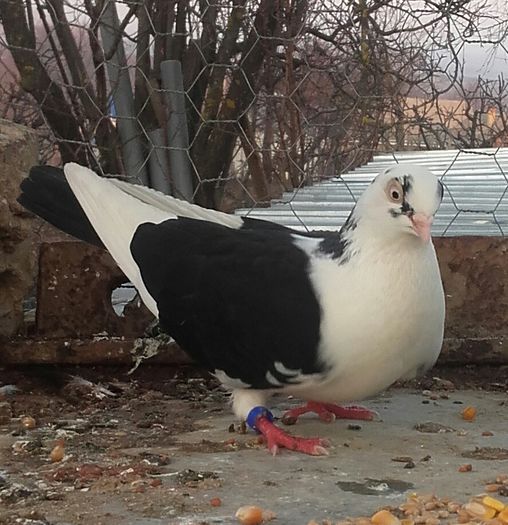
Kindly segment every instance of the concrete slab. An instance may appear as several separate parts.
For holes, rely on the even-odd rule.
[[[449,394],[449,399],[430,400],[408,390],[394,390],[365,404],[379,412],[381,420],[376,422],[361,422],[361,430],[347,429],[351,422],[342,420],[327,424],[308,418],[302,420],[290,430],[301,435],[327,437],[333,444],[328,457],[309,457],[285,451],[273,458],[264,450],[244,450],[228,453],[176,453],[171,470],[187,469],[215,471],[223,480],[223,487],[208,492],[210,497],[220,497],[223,503],[221,507],[199,515],[180,517],[172,522],[176,524],[204,522],[231,524],[236,522],[231,517],[240,505],[253,504],[272,510],[278,514],[278,523],[306,524],[311,519],[343,519],[348,516],[369,515],[382,505],[402,503],[409,492],[432,493],[465,502],[472,495],[482,492],[485,482],[503,472],[508,474],[508,395],[504,393],[462,391]],[[210,415],[205,421],[211,428],[179,436],[185,442],[198,442],[204,439],[214,441],[224,439],[224,430],[232,420],[229,416]],[[464,453],[474,451],[478,447],[505,448],[504,459],[484,459],[464,457]],[[453,428],[448,432],[425,433],[415,430],[415,425],[430,422]],[[476,407],[479,413],[473,422],[464,421],[460,414],[467,404]],[[411,469],[405,468],[405,463],[391,461],[398,456],[411,456],[416,466]],[[472,472],[458,473],[459,465],[472,464]],[[487,430],[493,436],[481,436]],[[289,406],[280,402],[279,407]]]
[[[97,390],[68,385],[54,393],[13,376],[23,392],[3,402],[13,412],[5,415],[6,424],[0,424],[0,524],[25,523],[25,517],[44,516],[44,525],[234,525],[236,509],[244,505],[256,505],[277,513],[275,524],[307,525],[308,521],[330,519],[332,524],[347,517],[369,516],[383,505],[399,506],[409,493],[433,493],[465,503],[499,474],[508,474],[508,391],[461,390],[428,392],[412,389],[394,389],[364,404],[378,412],[380,421],[360,423],[342,420],[327,425],[309,415],[287,430],[296,434],[328,438],[332,444],[329,457],[311,457],[283,450],[273,458],[252,433],[242,434],[227,431],[234,419],[223,393],[211,384],[188,377],[173,380],[114,382],[104,383],[121,395],[97,398]],[[51,463],[48,456],[57,438],[65,440],[66,458],[60,463]],[[33,430],[20,431],[21,414],[33,415],[37,423]],[[461,418],[462,409],[470,404],[478,410],[474,421],[468,422]],[[279,415],[295,401],[280,398],[274,411]],[[392,461],[403,456],[410,457],[415,466],[406,469],[408,461]],[[471,472],[458,472],[463,463],[472,465]],[[221,505],[213,508],[209,500],[220,497]],[[440,523],[456,523],[456,517]],[[502,388],[501,382],[491,388]]]

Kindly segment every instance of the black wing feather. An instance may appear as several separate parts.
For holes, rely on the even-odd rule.
[[[149,292],[157,302],[161,327],[171,335],[196,359],[211,370],[222,369],[231,377],[240,379],[254,388],[274,388],[266,378],[267,370],[282,383],[289,378],[274,371],[274,362],[280,361],[288,368],[300,370],[304,373],[318,373],[324,371],[317,358],[320,329],[320,307],[308,275],[309,257],[293,244],[290,232],[280,228],[233,229],[199,220],[180,218],[158,224],[146,223],[139,226],[131,242],[131,250]]]

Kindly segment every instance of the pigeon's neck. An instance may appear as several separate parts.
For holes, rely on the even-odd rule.
[[[383,229],[376,223],[369,219],[357,216],[354,209],[353,211],[339,232],[336,242],[340,247],[340,252],[341,263],[352,259],[359,256],[389,258],[392,256],[399,257],[401,253],[412,253],[418,256],[423,256],[425,253],[433,251],[432,243],[425,243],[419,238],[413,235],[400,232],[396,230],[390,231]]]

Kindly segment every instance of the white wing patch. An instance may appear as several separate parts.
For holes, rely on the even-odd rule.
[[[275,370],[281,374],[287,376],[296,376],[300,374],[301,374],[301,369],[291,369],[286,367],[282,362],[278,361],[275,361],[273,365]]]
[[[228,376],[224,370],[216,369],[213,374],[222,384],[228,388],[233,389],[242,389],[249,388],[252,386],[239,379]]]
[[[283,383],[276,378],[270,371],[267,371],[265,375],[266,380],[269,384],[277,387],[282,386],[283,386]]]
[[[314,254],[318,248],[320,243],[323,241],[323,238],[317,237],[309,237],[292,234],[291,236],[295,245],[308,255],[310,256]]]

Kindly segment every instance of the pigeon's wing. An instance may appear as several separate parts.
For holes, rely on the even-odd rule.
[[[320,306],[308,275],[310,257],[293,242],[292,234],[283,228],[248,228],[234,229],[200,220],[177,218],[157,224],[146,223],[139,226],[131,242],[132,256],[139,267],[143,283],[157,304],[161,326],[197,360],[222,378],[231,387],[243,385],[258,389],[279,387],[287,383],[297,382],[308,375],[325,372],[317,354],[320,335]]]

